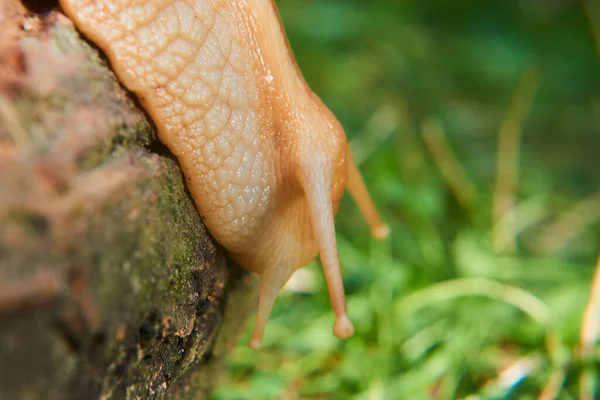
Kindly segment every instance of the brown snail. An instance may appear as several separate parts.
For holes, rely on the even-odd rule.
[[[158,129],[159,138],[176,156],[185,175],[188,187],[209,231],[237,263],[260,276],[260,294],[258,314],[250,346],[258,349],[273,304],[280,290],[295,270],[307,264],[319,253],[321,258],[332,306],[336,319],[333,330],[336,337],[347,338],[354,329],[348,318],[335,238],[334,216],[343,192],[347,188],[363,212],[376,238],[386,237],[390,231],[380,220],[349,150],[344,131],[335,117],[306,84],[292,54],[273,0],[61,0],[61,5],[78,29],[106,53],[117,76],[124,85],[136,94]]]

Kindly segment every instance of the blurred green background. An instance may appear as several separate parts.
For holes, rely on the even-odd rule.
[[[348,195],[343,199],[337,219],[338,243],[350,313],[357,332],[350,340],[340,341],[331,334],[333,317],[318,262],[308,267],[279,298],[266,331],[263,349],[257,352],[246,348],[253,321],[228,360],[228,378],[213,399],[452,399],[457,398],[571,399],[600,398],[600,350],[594,343],[600,317],[600,298],[589,301],[600,239],[600,1],[546,0],[497,1],[279,0],[278,5],[296,58],[308,82],[343,123],[375,202],[392,229],[391,239],[379,243],[371,239],[365,222]],[[583,323],[586,305],[591,311]]]

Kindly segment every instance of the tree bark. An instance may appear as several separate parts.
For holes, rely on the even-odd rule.
[[[254,279],[227,261],[223,252],[208,235],[190,197],[175,159],[156,138],[152,124],[129,93],[120,87],[102,55],[78,34],[71,23],[59,12],[56,4],[36,3],[25,8],[15,0],[0,1],[0,89],[0,399],[106,399],[145,398],[200,399],[206,397],[224,369],[223,359],[255,305]]]

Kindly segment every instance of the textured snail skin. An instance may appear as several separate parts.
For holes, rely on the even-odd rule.
[[[354,330],[348,318],[336,246],[334,216],[344,189],[348,188],[370,224],[374,237],[386,237],[389,229],[380,221],[349,151],[344,131],[334,116],[305,83],[291,52],[273,0],[60,0],[63,9],[80,31],[104,51],[120,81],[137,96],[157,127],[159,138],[176,156],[185,175],[188,188],[209,231],[237,263],[260,276],[260,294],[258,314],[250,347],[259,348],[264,329],[277,294],[295,270],[303,266],[320,253],[333,309],[336,315],[334,334],[342,339],[350,336]]]

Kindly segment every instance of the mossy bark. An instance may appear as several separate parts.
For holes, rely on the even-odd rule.
[[[33,15],[11,0],[0,14],[0,228],[0,399],[40,399],[205,398],[223,371],[223,358],[255,304],[253,278],[229,263],[207,233],[185,187],[177,162],[156,138],[150,121],[133,99],[116,81],[103,56],[80,37],[70,22],[55,10],[46,10],[43,16]]]

